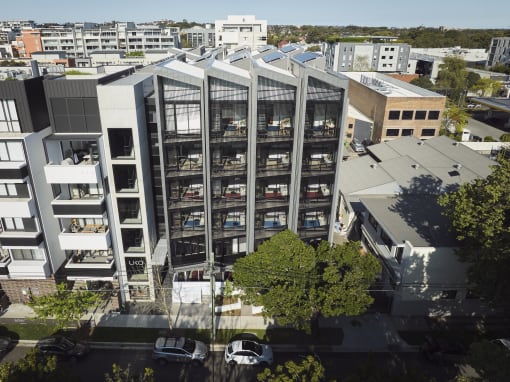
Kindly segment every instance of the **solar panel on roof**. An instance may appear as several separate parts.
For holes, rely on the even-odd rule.
[[[260,53],[266,52],[267,51],[273,48],[274,47],[270,45],[266,45],[261,47],[260,47],[256,50]]]
[[[272,52],[262,57],[262,59],[265,63],[269,63],[280,59],[286,56],[280,52]]]
[[[284,47],[280,48],[280,51],[284,53],[288,53],[297,49],[298,48],[292,45],[288,45],[286,46],[282,46]]]
[[[230,58],[230,63],[232,63],[243,59],[247,57],[248,57],[248,53],[245,51],[241,51],[241,52],[233,54]]]
[[[301,53],[294,56],[295,57],[293,58],[302,63],[313,60],[319,57],[320,57],[320,55],[316,53],[310,52],[303,52],[305,53]]]

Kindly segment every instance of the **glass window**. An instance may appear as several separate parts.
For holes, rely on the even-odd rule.
[[[428,114],[428,119],[431,120],[438,120],[439,118],[439,113],[441,113],[437,110],[430,110]]]
[[[20,132],[20,127],[19,120],[16,108],[15,100],[0,100],[0,131],[16,132]]]
[[[41,250],[37,249],[11,249],[11,254],[14,260],[44,260],[44,254]]]
[[[393,120],[399,120],[400,118],[400,110],[390,110],[389,113],[388,119]]]
[[[370,214],[368,218],[368,220],[375,230],[377,230],[379,224],[377,222],[373,216],[373,215]]]
[[[382,229],[380,235],[381,239],[388,249],[390,250],[393,244],[392,240],[391,239],[387,233],[384,231]]]
[[[0,161],[25,161],[24,151],[23,150],[22,142],[18,141],[0,141]]]
[[[395,253],[395,258],[400,265],[402,260],[403,255],[404,247],[397,247]]]
[[[409,120],[413,119],[413,110],[404,110],[402,113],[402,119],[405,120]]]
[[[416,110],[415,113],[415,120],[425,120],[426,116],[426,111],[424,110]]]
[[[386,129],[386,136],[399,136],[399,131],[401,130],[397,129]]]
[[[413,136],[414,132],[414,129],[402,129],[401,137],[402,136]]]
[[[436,131],[435,129],[422,129],[422,137],[425,136],[434,136]]]

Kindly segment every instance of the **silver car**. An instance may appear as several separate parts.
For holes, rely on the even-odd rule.
[[[165,364],[169,362],[177,362],[190,363],[198,365],[202,365],[208,356],[208,346],[202,342],[183,337],[158,337],[153,348],[152,358],[161,364]]]
[[[249,365],[258,365],[267,366],[272,364],[273,360],[273,352],[270,346],[258,342],[253,340],[238,339],[240,340],[231,340],[225,348],[225,360],[227,364],[232,365],[240,364]]]
[[[364,145],[355,138],[354,138],[350,144],[354,152],[359,153],[365,153],[366,151]]]

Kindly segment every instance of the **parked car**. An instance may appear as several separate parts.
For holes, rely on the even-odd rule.
[[[354,152],[360,153],[364,153],[366,152],[365,147],[360,141],[355,138],[353,138],[353,139],[350,144],[350,145]]]
[[[431,361],[448,362],[455,363],[463,361],[467,353],[467,349],[461,342],[454,340],[448,340],[444,338],[434,338],[430,336],[426,336],[425,341],[421,348],[422,352],[427,359]]]
[[[492,343],[508,351],[510,351],[510,338],[501,338],[497,339],[491,340]]]
[[[242,335],[238,335],[231,339],[225,348],[225,360],[227,364],[232,365],[240,364],[249,365],[258,365],[267,366],[273,364],[273,352],[270,346],[262,343],[253,335],[249,333],[246,333]]]
[[[169,362],[176,362],[191,363],[197,365],[204,363],[208,356],[208,346],[203,342],[183,337],[158,337],[153,348],[152,358],[161,364],[165,364]]]
[[[7,353],[13,347],[13,343],[11,338],[7,336],[1,336],[0,339],[0,356]]]
[[[66,359],[74,361],[84,356],[89,353],[90,349],[89,345],[85,342],[81,341],[76,341],[65,336],[61,335],[53,335],[39,340],[35,346],[42,354],[53,355],[60,359]]]

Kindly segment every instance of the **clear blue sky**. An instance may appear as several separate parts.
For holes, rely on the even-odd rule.
[[[510,0],[423,0],[419,1],[413,0],[284,0],[162,0],[80,0],[67,2],[60,0],[23,0],[18,2],[12,1],[1,9],[0,20],[30,19],[39,22],[102,22],[115,20],[141,22],[165,19],[180,21],[213,22],[217,19],[226,19],[227,15],[255,15],[258,19],[267,20],[268,24],[317,25],[349,25],[403,27],[426,26],[433,27],[444,26],[454,28],[510,28]]]

